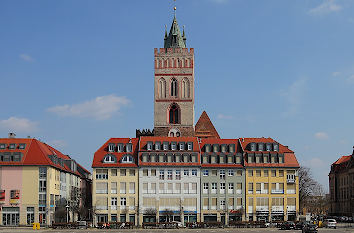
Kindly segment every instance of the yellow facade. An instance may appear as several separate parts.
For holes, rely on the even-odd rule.
[[[122,216],[126,216],[126,222],[132,221],[131,217],[134,215],[134,224],[138,224],[138,199],[139,195],[138,188],[138,178],[139,176],[137,168],[94,168],[93,172],[92,201],[94,208],[94,223],[106,221],[110,222],[114,220],[114,216],[116,216],[116,221],[120,222]],[[103,172],[108,174],[107,179],[101,179],[96,175]],[[121,206],[121,198],[125,198],[126,202],[126,206]],[[112,198],[116,198],[116,205],[112,204]],[[106,185],[107,187],[107,191],[100,189]],[[134,189],[130,188],[134,185]]]
[[[272,215],[277,211],[279,216],[282,209],[284,220],[288,220],[288,216],[290,212],[295,213],[295,217],[299,211],[299,180],[297,174],[297,169],[293,168],[246,168],[246,187],[245,191],[246,195],[246,206],[245,210],[246,214],[246,219],[248,220],[252,219],[253,221],[260,220],[271,220]],[[294,179],[293,183],[288,183],[287,175],[293,175]],[[268,206],[269,213],[268,218],[265,216],[266,210],[265,206]]]

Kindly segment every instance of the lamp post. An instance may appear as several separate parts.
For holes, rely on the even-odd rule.
[[[69,221],[69,205],[68,204],[64,207],[66,207],[67,217],[66,215],[67,219],[66,218],[67,222],[66,220],[67,224]]]

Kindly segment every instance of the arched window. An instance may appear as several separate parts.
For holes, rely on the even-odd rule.
[[[171,137],[180,137],[181,133],[180,133],[179,129],[175,128],[171,128],[173,129],[170,129],[168,136]]]
[[[104,161],[102,162],[107,163],[115,163],[116,161],[116,157],[114,155],[108,154],[104,157]]]
[[[133,163],[133,157],[130,155],[126,155],[122,158],[121,162],[124,163]]]
[[[177,96],[177,81],[174,77],[171,82],[171,96]]]
[[[174,132],[170,132],[170,136],[169,134],[170,137],[174,137]]]
[[[184,79],[182,82],[182,98],[190,98],[190,84],[188,79]]]
[[[159,81],[159,97],[162,98],[166,98],[166,83],[165,79],[161,78]]]
[[[175,104],[174,104],[170,107],[169,114],[169,123],[172,124],[178,124],[179,122],[179,109],[177,105]]]

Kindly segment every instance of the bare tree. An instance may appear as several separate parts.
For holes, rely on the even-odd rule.
[[[174,214],[174,212],[170,209],[165,209],[162,214],[162,215],[166,217],[166,222],[171,222],[172,218]]]

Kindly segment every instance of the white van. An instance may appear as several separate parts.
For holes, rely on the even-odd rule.
[[[337,223],[335,219],[326,219],[324,222],[324,226],[327,228],[332,228],[336,229],[336,223]]]

